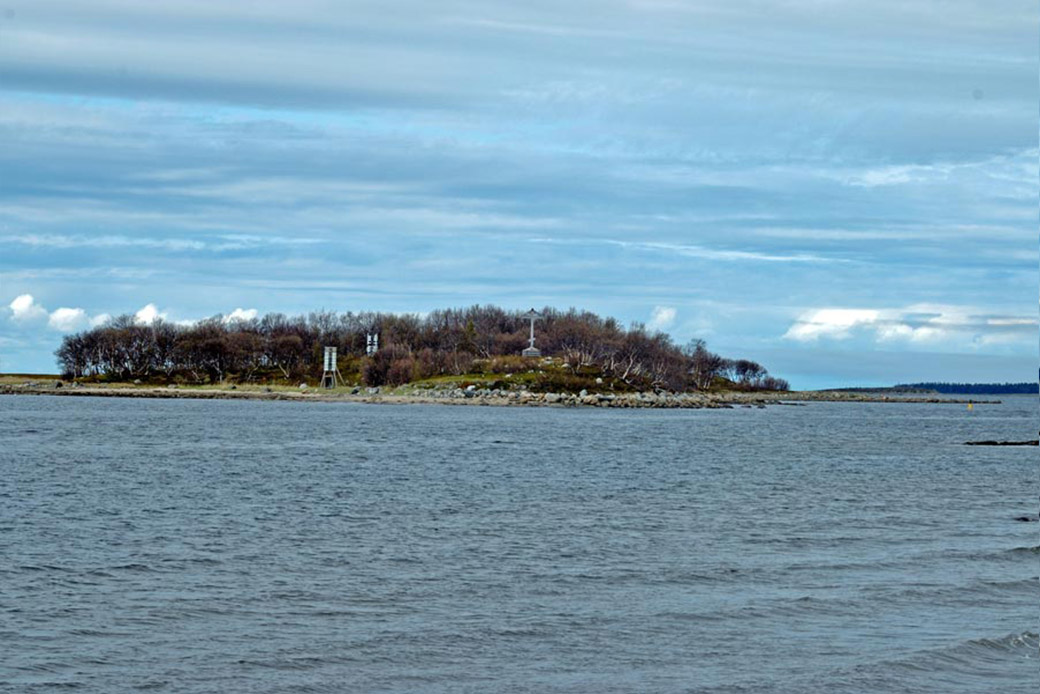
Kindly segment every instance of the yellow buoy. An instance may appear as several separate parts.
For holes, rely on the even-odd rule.
[[[972,403],[968,403],[967,408],[970,412],[971,411],[973,410],[973,405]]]

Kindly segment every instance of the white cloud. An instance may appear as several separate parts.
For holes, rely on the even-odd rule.
[[[91,316],[84,308],[74,307],[62,307],[50,312],[29,294],[24,294],[15,298],[8,306],[11,319],[24,322],[46,318],[48,327],[59,332],[71,332],[102,326],[112,319],[112,315],[104,312]],[[189,327],[197,324],[199,320],[191,319],[171,320],[167,311],[160,311],[155,303],[148,303],[134,313],[134,322],[139,325],[150,325],[156,321],[168,321],[178,326]],[[223,323],[253,320],[259,316],[259,311],[255,308],[244,308],[238,307],[223,316]]]
[[[35,301],[31,294],[24,294],[17,297],[8,305],[11,312],[11,318],[18,321],[29,321],[42,318],[47,315],[46,309]]]
[[[48,326],[53,329],[62,332],[73,332],[87,327],[91,322],[84,310],[80,308],[71,308],[63,307],[57,309],[50,314],[48,321]]]
[[[935,178],[947,178],[952,168],[945,166],[903,165],[901,166],[889,166],[866,170],[848,177],[846,181],[849,185],[868,188],[899,185],[910,183],[929,182]]]
[[[655,306],[652,311],[650,320],[647,327],[653,330],[664,330],[671,326],[675,321],[677,313],[676,309],[673,307]]]
[[[230,323],[238,320],[247,321],[255,319],[258,315],[257,309],[248,309],[236,308],[230,313],[225,315],[223,321],[226,323]]]
[[[1032,193],[1035,188],[1035,161],[1040,152],[1035,148],[1025,148],[1012,153],[961,162],[937,162],[929,164],[917,164],[871,167],[846,175],[842,179],[847,185],[869,188],[910,184],[931,184],[942,183],[955,178],[959,178],[977,187],[989,180],[1003,188],[1004,194],[1018,195],[1024,193],[1024,186]]]
[[[154,303],[150,303],[137,311],[134,316],[135,322],[139,324],[150,325],[157,320],[166,320],[167,313],[159,311]]]
[[[217,252],[260,249],[266,246],[299,246],[319,243],[319,239],[303,238],[269,237],[246,234],[224,234],[205,240],[189,238],[142,238],[113,235],[93,236],[54,234],[22,234],[0,236],[0,241],[7,243],[15,243],[35,248],[73,249],[78,248],[133,248],[138,247],[160,249],[168,251],[210,251]],[[111,215],[123,215],[126,211],[112,210]],[[10,214],[14,210],[8,206],[4,211]]]
[[[851,336],[851,329],[860,325],[876,323],[880,315],[880,311],[867,309],[847,309],[827,308],[811,311],[803,314],[796,323],[789,328],[784,338],[802,341],[814,341],[822,337],[827,337],[835,339],[845,339]]]
[[[111,317],[107,314],[102,314],[91,318],[84,309],[76,307],[62,307],[50,312],[42,305],[36,302],[32,294],[22,294],[14,299],[9,305],[11,319],[21,322],[30,322],[46,318],[48,327],[54,330],[62,332],[71,332],[102,324]]]
[[[561,245],[587,245],[592,241],[629,250],[664,253],[699,259],[718,261],[745,261],[791,263],[842,263],[850,261],[839,258],[832,258],[806,253],[793,253],[789,254],[752,251],[718,249],[695,245],[658,242],[637,242],[612,239],[581,239],[577,240],[545,237],[529,238],[528,242]]]
[[[801,342],[815,342],[821,339],[843,340],[859,336],[871,337],[880,343],[932,344],[942,342],[962,346],[974,346],[1035,340],[1038,323],[1036,318],[1021,316],[991,315],[976,307],[938,304],[917,304],[906,307],[869,309],[827,308],[815,309],[804,312],[782,337]]]
[[[777,254],[753,251],[729,250],[714,249],[695,245],[678,244],[655,242],[635,242],[612,240],[604,240],[607,244],[644,251],[653,251],[671,253],[686,257],[720,261],[800,262],[825,262],[829,260],[835,263],[836,259],[827,259],[817,255],[801,253],[789,254]]]

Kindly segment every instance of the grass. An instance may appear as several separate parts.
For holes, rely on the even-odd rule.
[[[547,359],[537,361],[527,360],[516,363],[503,364],[496,360],[475,363],[479,370],[461,375],[443,375],[414,381],[399,388],[411,391],[438,389],[465,388],[471,385],[484,389],[517,390],[526,389],[535,392],[578,392],[584,389],[593,392],[627,392],[635,389],[616,379],[602,376],[597,369],[579,369],[576,373],[557,359]]]
[[[0,385],[20,385],[28,381],[52,381],[50,382],[61,380],[60,375],[50,374],[24,374],[12,373],[10,374],[0,374]]]
[[[616,379],[603,376],[598,370],[586,368],[576,370],[564,365],[561,359],[547,358],[497,357],[474,362],[472,372],[458,375],[440,375],[414,381],[398,386],[382,386],[382,391],[406,394],[434,390],[464,389],[472,385],[480,389],[514,390],[529,390],[533,392],[566,392],[577,393],[584,389],[590,392],[629,392],[637,389]],[[309,391],[319,389],[315,378],[295,379],[288,381],[278,373],[266,373],[255,375],[268,380],[257,382],[241,382],[232,377],[221,383],[198,383],[186,382],[183,377],[159,378],[136,384],[131,381],[109,379],[103,376],[77,379],[93,387],[108,388],[161,388],[171,384],[183,390],[223,390],[232,387],[243,392],[298,392],[301,380],[307,382]],[[27,381],[50,382],[61,380],[59,375],[19,374],[0,374],[0,385],[19,385]],[[343,393],[364,385],[359,383],[360,374],[351,371],[344,374],[346,383],[335,389],[320,389],[324,392]]]

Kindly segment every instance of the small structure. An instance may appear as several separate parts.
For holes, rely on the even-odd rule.
[[[337,347],[327,345],[324,349],[323,373],[321,383],[321,388],[332,389],[337,387],[338,380],[343,380],[338,371],[337,360]]]
[[[530,321],[530,327],[529,346],[522,350],[522,356],[527,357],[541,357],[541,351],[535,347],[534,324],[536,320],[544,317],[532,308],[529,312],[525,313],[522,317]]]
[[[378,333],[367,334],[366,353],[369,357],[378,351],[379,345],[379,337]]]

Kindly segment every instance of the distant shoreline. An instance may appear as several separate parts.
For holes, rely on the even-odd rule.
[[[801,405],[808,402],[928,403],[937,404],[1000,404],[1000,400],[961,399],[828,391],[748,392],[733,391],[701,393],[589,393],[581,394],[449,389],[424,391],[400,389],[390,392],[373,389],[361,389],[356,394],[346,389],[327,391],[315,388],[299,389],[276,389],[257,387],[180,387],[83,385],[52,381],[48,384],[36,382],[0,385],[0,395],[86,396],[130,398],[179,399],[260,400],[305,402],[336,402],[378,404],[432,404],[482,406],[556,407],[588,407],[632,409],[717,409],[790,405]]]

